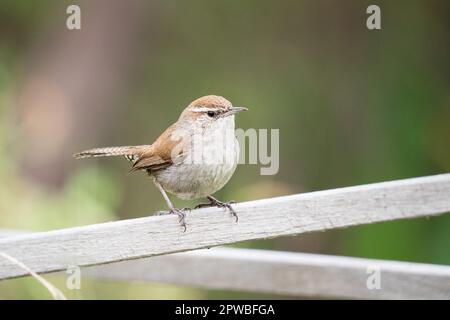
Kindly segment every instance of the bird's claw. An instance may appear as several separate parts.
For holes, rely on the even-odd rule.
[[[238,220],[238,216],[234,209],[232,208],[231,204],[236,202],[233,201],[232,203],[231,201],[226,203],[221,203],[216,206],[221,207],[225,208],[223,209],[228,209],[230,212],[235,218],[235,221],[237,224]]]
[[[204,208],[214,206],[212,203],[201,203],[197,205],[193,208],[195,209]]]
[[[179,218],[179,222],[184,228],[184,232],[186,231],[185,212],[183,211],[192,210],[189,208],[179,209],[175,208],[168,211],[157,211],[155,214],[155,215],[160,216],[173,214],[177,214]]]
[[[223,208],[226,210],[227,208],[234,217],[235,217],[237,223],[238,221],[238,216],[234,209],[232,208],[231,204],[237,203],[235,201],[223,202],[213,198],[208,198],[210,201],[210,203],[203,203],[199,204],[194,207],[196,209],[201,208],[210,207],[214,206]]]
[[[180,223],[183,228],[184,226],[184,232],[186,232],[185,212],[184,211],[186,210],[182,209],[172,208],[174,209],[170,209],[169,213],[173,214],[177,214],[179,218],[179,223]]]

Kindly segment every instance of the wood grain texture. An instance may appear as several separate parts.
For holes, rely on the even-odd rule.
[[[82,275],[98,280],[119,281],[156,282],[191,286],[208,289],[232,290],[296,296],[300,297],[315,298],[399,299],[450,299],[450,266],[391,261],[277,251],[219,247],[178,253],[88,267],[82,270]],[[367,281],[374,272],[379,272],[380,280],[380,289],[368,288]],[[19,234],[23,232],[0,229],[0,238]]]
[[[319,231],[377,222],[436,215],[450,211],[450,173],[433,176],[394,181],[308,193],[240,203],[234,206],[239,218],[238,224],[229,213],[219,208],[209,208],[192,211],[186,215],[187,231],[183,234],[183,228],[179,225],[177,216],[157,216],[113,222],[4,238],[0,240],[0,252],[5,252],[39,273],[63,270],[70,265],[88,266],[210,247],[254,239],[261,239],[300,234],[306,232]],[[25,272],[9,261],[0,260],[0,279],[23,276]]]
[[[445,266],[389,261],[333,256],[262,250],[227,248],[214,248],[180,253],[87,268],[83,274],[99,279],[114,280],[159,282],[186,285],[210,289],[235,290],[308,297],[350,298],[369,299],[450,299],[450,266]],[[380,287],[369,289],[367,285],[368,278],[377,271],[380,277]]]

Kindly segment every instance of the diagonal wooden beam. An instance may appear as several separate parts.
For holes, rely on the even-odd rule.
[[[66,269],[69,265],[88,266],[204,248],[248,240],[294,235],[306,232],[325,230],[385,221],[436,215],[450,211],[450,174],[439,175],[329,190],[260,200],[236,204],[235,208],[239,216],[239,222],[221,209],[215,208],[195,210],[187,214],[187,231],[183,232],[176,216],[157,216],[112,222],[73,228],[9,237],[0,239],[0,252],[5,252],[38,273],[52,272]],[[0,260],[0,279],[12,278],[25,275],[24,271],[8,261]]]

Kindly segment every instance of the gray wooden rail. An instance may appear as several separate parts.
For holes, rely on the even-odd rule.
[[[261,200],[237,204],[235,208],[239,215],[239,222],[235,223],[233,217],[220,209],[212,208],[191,211],[187,216],[188,229],[184,233],[175,216],[159,216],[121,221],[24,235],[10,236],[0,239],[0,252],[4,252],[25,264],[33,270],[40,273],[64,270],[70,265],[86,266],[102,264],[215,246],[251,239],[258,239],[299,234],[304,232],[324,230],[362,224],[416,217],[437,215],[450,211],[450,173],[434,176],[394,181]],[[435,266],[421,266],[412,273],[416,275],[423,273],[435,277],[429,284],[437,283],[446,284],[448,280],[448,268]],[[9,261],[0,260],[0,279],[24,276],[26,272]],[[360,266],[352,269],[350,258],[337,258],[329,257],[321,260],[326,267],[328,261],[332,261],[339,269],[339,260],[348,262],[346,270],[363,270],[365,265],[371,261],[360,260]],[[386,270],[394,270],[395,262],[385,262]],[[443,295],[449,293],[442,286],[434,291]],[[401,278],[406,273],[405,269],[394,277]],[[399,294],[390,290],[392,298]],[[356,296],[349,293],[342,296]],[[349,275],[357,275],[355,271]],[[311,288],[311,296],[315,288]]]
[[[208,289],[223,289],[307,297],[351,298],[370,299],[450,299],[450,266],[354,258],[302,253],[218,247],[210,249],[204,249],[94,266],[83,269],[82,275],[100,280],[119,281],[157,282],[191,286]],[[25,232],[0,229],[0,238],[22,234]],[[379,287],[373,287],[370,280],[374,275],[379,277]]]
[[[324,255],[249,249],[219,247],[210,249],[204,249],[94,266],[83,269],[82,275],[98,280],[151,282],[170,283],[209,289],[222,289],[306,297],[350,298],[369,299],[450,299],[450,266],[436,265]],[[20,234],[21,232],[0,229],[0,238]],[[372,276],[379,277],[378,287],[373,287]]]
[[[446,266],[334,256],[262,250],[227,248],[213,248],[116,263],[88,268],[83,274],[99,279],[148,282],[158,282],[192,286],[211,289],[224,289],[308,297],[353,298],[366,299],[450,299],[450,266]],[[380,277],[377,283],[374,277]]]

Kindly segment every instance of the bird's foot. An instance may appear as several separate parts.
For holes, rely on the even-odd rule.
[[[238,221],[238,216],[234,209],[232,208],[231,204],[237,203],[235,201],[223,202],[218,200],[211,196],[208,196],[209,203],[202,203],[195,206],[195,209],[209,207],[214,207],[212,206],[218,207],[225,208],[223,209],[228,209],[233,216],[235,217],[237,223]]]
[[[185,211],[190,210],[192,210],[188,208],[180,209],[174,208],[167,211],[160,211],[156,212],[156,215],[161,216],[159,215],[164,215],[177,214],[179,218],[179,222],[184,229],[184,233],[186,231],[185,212]]]
[[[185,212],[185,210],[181,209],[173,208],[171,210],[170,208],[170,213],[175,214],[177,214],[179,218],[179,223],[180,223],[183,228],[184,226],[184,232],[186,232]]]

